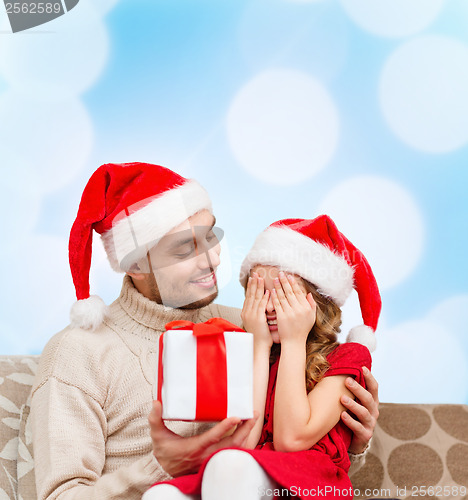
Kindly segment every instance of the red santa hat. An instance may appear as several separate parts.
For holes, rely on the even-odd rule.
[[[312,220],[298,219],[287,219],[278,221],[272,224],[258,236],[252,248],[242,263],[240,277],[241,284],[245,286],[250,270],[256,265],[267,265],[276,266],[287,272],[298,275],[316,286],[318,292],[334,301],[338,306],[342,306],[354,288],[358,294],[364,324],[351,329],[346,341],[361,343],[372,351],[376,348],[375,333],[381,309],[381,299],[377,284],[371,268],[364,256],[338,229],[332,219],[326,215],[322,215]]]
[[[111,266],[116,272],[126,272],[153,247],[162,236],[191,216],[203,209],[212,211],[211,202],[205,189],[194,180],[187,179],[164,167],[145,163],[126,163],[124,164],[105,164],[98,168],[88,182],[84,190],[76,219],[71,230],[69,242],[69,258],[72,275],[78,301],[73,306],[71,312],[71,325],[88,329],[95,329],[102,321],[106,314],[106,306],[98,296],[90,296],[89,274],[91,261],[93,229],[100,234]]]

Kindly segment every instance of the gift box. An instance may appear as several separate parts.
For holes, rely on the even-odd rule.
[[[157,393],[156,398],[162,402],[163,419],[176,420],[218,421],[231,416],[248,419],[253,417],[253,335],[221,318],[212,318],[206,322],[197,324],[187,321],[174,321],[166,325],[166,330],[159,339],[159,358],[156,383]]]

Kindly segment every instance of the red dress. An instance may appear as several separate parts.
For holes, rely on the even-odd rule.
[[[272,479],[278,483],[279,487],[289,489],[297,498],[324,497],[330,499],[352,498],[352,485],[347,473],[349,469],[350,463],[347,451],[353,434],[346,425],[340,420],[334,428],[322,438],[309,450],[294,452],[278,452],[273,449],[273,407],[277,372],[279,359],[271,367],[266,401],[264,425],[259,443],[254,450],[242,449],[254,457]],[[327,358],[331,365],[324,376],[343,375],[353,376],[358,383],[365,386],[362,367],[371,368],[371,357],[367,348],[357,343],[345,343],[338,346]],[[177,487],[185,494],[200,494],[203,471],[210,457],[203,464],[198,473],[179,477],[166,482]]]

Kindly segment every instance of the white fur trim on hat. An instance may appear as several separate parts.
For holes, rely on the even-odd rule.
[[[196,180],[189,180],[182,185],[172,189],[153,199],[146,205],[132,213],[129,206],[130,214],[119,220],[112,228],[101,235],[102,240],[109,260],[113,269],[118,272],[125,272],[129,270],[130,264],[137,262],[140,258],[145,256],[147,252],[160,238],[194,214],[204,209],[212,211],[211,201],[205,189]],[[131,262],[125,262],[131,256]]]
[[[361,344],[367,347],[371,353],[376,350],[376,339],[374,331],[368,326],[364,325],[360,325],[352,328],[349,332],[346,341],[349,342],[353,342]]]
[[[344,304],[353,289],[353,281],[354,271],[344,258],[336,254],[329,248],[294,230],[284,226],[274,226],[268,228],[258,236],[251,250],[242,263],[240,277],[241,284],[245,286],[250,270],[256,265],[265,265],[278,266],[284,271],[296,274],[315,285],[321,294],[330,298],[340,307]]]
[[[81,328],[88,330],[95,330],[102,322],[107,315],[108,311],[108,307],[100,297],[96,295],[91,295],[89,298],[76,301],[71,308],[70,315],[71,326]]]

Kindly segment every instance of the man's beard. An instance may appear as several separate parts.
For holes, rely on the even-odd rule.
[[[218,291],[217,287],[215,287],[216,289],[212,294],[204,298],[188,304],[184,306],[181,306],[178,308],[183,309],[198,309],[204,307],[208,305],[214,301],[218,295]]]
[[[180,294],[180,289],[171,287],[162,293],[160,292],[154,272],[151,272],[149,286],[150,284],[151,296],[152,300],[162,305],[174,308],[190,310],[198,309],[206,306],[213,302],[218,295],[218,288],[216,284],[213,292],[205,297],[194,301],[192,296],[187,296],[185,297]]]

